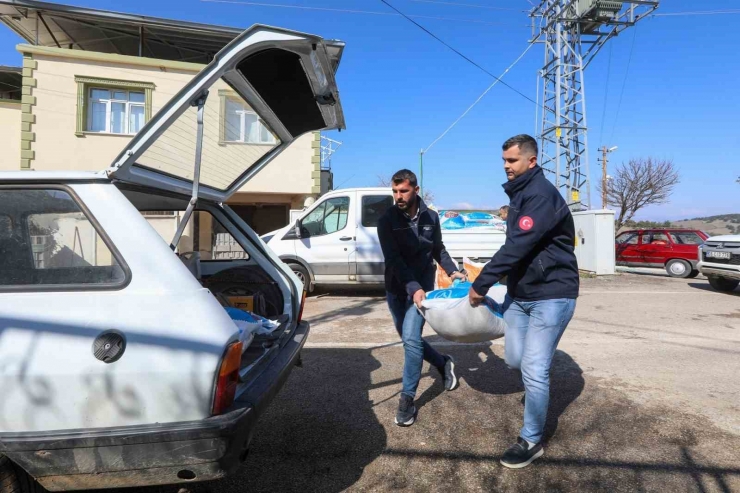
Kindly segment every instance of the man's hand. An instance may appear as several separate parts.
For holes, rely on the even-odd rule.
[[[420,289],[415,292],[413,296],[413,301],[417,308],[421,308],[421,303],[426,299],[426,295],[423,289]]]
[[[480,305],[484,300],[485,296],[480,295],[471,287],[468,294],[471,306],[475,307]]]
[[[459,278],[462,282],[466,282],[468,279],[466,274],[462,272],[458,271],[455,271],[449,278],[453,281]]]

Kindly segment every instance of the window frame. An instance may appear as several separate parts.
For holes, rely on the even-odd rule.
[[[349,220],[351,200],[349,195],[343,196],[331,197],[319,203],[319,205],[313,209],[300,220],[300,224],[302,235],[305,228],[304,221],[309,215],[320,209],[323,209],[322,223],[322,227],[324,227],[324,223],[326,219],[326,206],[330,201],[338,199],[347,199],[347,204],[346,221],[343,227],[331,232],[328,232],[320,234],[308,234],[304,236],[307,238],[311,238],[322,237],[337,233],[346,229],[349,224]]]
[[[659,241],[665,241],[665,245],[661,245],[659,244],[655,246],[672,246],[673,244],[669,234],[663,230],[651,230],[643,232],[643,238],[647,237],[650,241],[646,243],[644,240],[641,245],[652,245],[655,240],[655,235],[661,235],[665,236],[665,240],[660,239]]]
[[[224,89],[218,91],[220,100],[219,129],[219,145],[225,146],[228,145],[247,145],[276,147],[280,145],[281,141],[267,124],[262,119],[258,113],[253,109],[245,109],[241,112],[240,119],[240,127],[239,132],[241,140],[227,140],[226,136],[227,108],[229,102],[243,106],[245,102],[241,101],[239,95],[234,91]],[[270,142],[250,142],[244,139],[246,131],[246,124],[245,120],[248,113],[256,116],[259,123],[265,128],[273,140]]]
[[[75,136],[84,137],[88,135],[102,135],[131,137],[137,133],[115,133],[108,131],[96,131],[88,130],[92,108],[91,99],[92,89],[99,89],[113,91],[144,92],[144,126],[150,121],[152,116],[152,93],[156,87],[154,83],[148,82],[112,79],[75,75],[75,81],[77,85],[77,114]],[[110,104],[107,104],[106,130],[110,128]],[[128,120],[130,101],[127,101],[126,119],[125,124],[128,130]],[[133,103],[137,106],[142,103]]]
[[[668,234],[671,240],[676,245],[688,246],[695,245],[695,246],[702,245],[705,241],[698,232],[690,231],[669,231]],[[677,241],[680,235],[694,235],[699,241],[699,243],[686,243]]]
[[[124,273],[124,277],[121,281],[114,283],[84,284],[38,284],[16,285],[0,285],[0,293],[15,292],[69,292],[92,291],[117,291],[125,289],[130,283],[132,278],[132,272],[122,255],[95,217],[84,203],[77,195],[72,188],[63,184],[55,183],[53,184],[34,184],[0,185],[0,190],[58,190],[67,193],[75,204],[86,217]],[[30,214],[24,214],[26,221]],[[27,244],[31,245],[29,236]],[[28,233],[27,226],[24,233]]]
[[[133,90],[122,88],[109,88],[90,85],[86,88],[87,118],[85,132],[103,134],[128,135],[134,135],[139,131],[133,132],[129,129],[131,112],[133,107],[139,107],[143,109],[146,116],[146,97],[144,91]],[[105,129],[100,131],[90,128],[93,117],[93,109],[94,103],[99,103],[104,104],[106,109],[105,120]],[[122,125],[124,132],[116,132],[112,131],[111,124],[112,108],[113,104],[120,104],[124,105],[124,113]],[[109,91],[109,99],[96,99],[92,96],[95,90]],[[144,102],[132,102],[130,98],[131,93],[136,93],[143,94],[145,99]],[[126,99],[116,99],[113,95],[117,92],[122,92],[126,94]]]
[[[615,238],[615,242],[620,245],[634,245],[636,246],[640,244],[640,234],[636,232],[623,232]],[[621,236],[625,236],[627,240],[634,238],[637,239],[637,243],[628,243],[625,241],[621,241],[623,242],[618,241]]]

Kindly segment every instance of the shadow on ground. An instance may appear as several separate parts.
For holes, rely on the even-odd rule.
[[[402,365],[402,350],[398,346],[375,349],[304,349],[304,368],[297,368],[258,425],[246,465],[226,480],[191,487],[192,493],[388,491],[601,491],[605,492],[666,491],[672,492],[740,491],[740,439],[715,428],[706,419],[671,409],[638,405],[605,381],[584,376],[578,364],[565,352],[557,351],[552,370],[551,406],[546,427],[547,454],[525,471],[506,470],[498,462],[501,453],[516,438],[523,418],[522,390],[518,375],[507,369],[502,359],[503,346],[445,346],[441,348],[455,356],[462,382],[458,391],[444,392],[437,372],[426,365],[418,393],[419,415],[416,425],[402,429],[393,424]]]
[[[717,291],[707,282],[702,283],[698,282],[692,282],[687,285],[692,288],[704,291],[710,291],[721,295],[736,296],[740,296],[740,288],[736,288],[736,289],[730,292],[724,291]]]

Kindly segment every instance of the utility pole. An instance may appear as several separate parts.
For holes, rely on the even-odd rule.
[[[586,112],[586,101],[583,72],[606,42],[651,13],[658,7],[659,1],[640,0],[626,1],[592,0],[541,0],[539,4],[531,10],[533,42],[545,43],[545,62],[538,75],[543,79],[542,114],[540,140],[540,165],[561,192],[572,209],[581,210],[591,208],[590,184],[588,158]]]
[[[611,148],[604,146],[601,148],[602,154],[601,162],[602,166],[602,182],[601,186],[602,192],[602,209],[607,209],[608,201],[607,197],[608,187],[608,180],[609,178],[607,174],[608,153],[613,152],[618,149],[617,145]]]

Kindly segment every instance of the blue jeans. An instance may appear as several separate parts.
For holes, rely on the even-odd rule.
[[[443,368],[445,364],[444,357],[422,339],[422,332],[425,321],[412,301],[407,295],[400,296],[387,292],[387,303],[393,319],[394,325],[403,342],[404,352],[404,365],[402,381],[402,393],[414,398],[416,393],[421,376],[423,360],[438,368]]]
[[[541,440],[546,420],[549,401],[550,379],[550,368],[555,351],[560,339],[572,317],[575,310],[576,299],[558,299],[527,302],[514,301],[507,295],[504,305],[504,319],[507,324],[505,336],[505,361],[510,368],[521,370],[522,378],[525,389],[525,400],[524,423],[520,433],[521,437],[530,442],[538,444]]]

